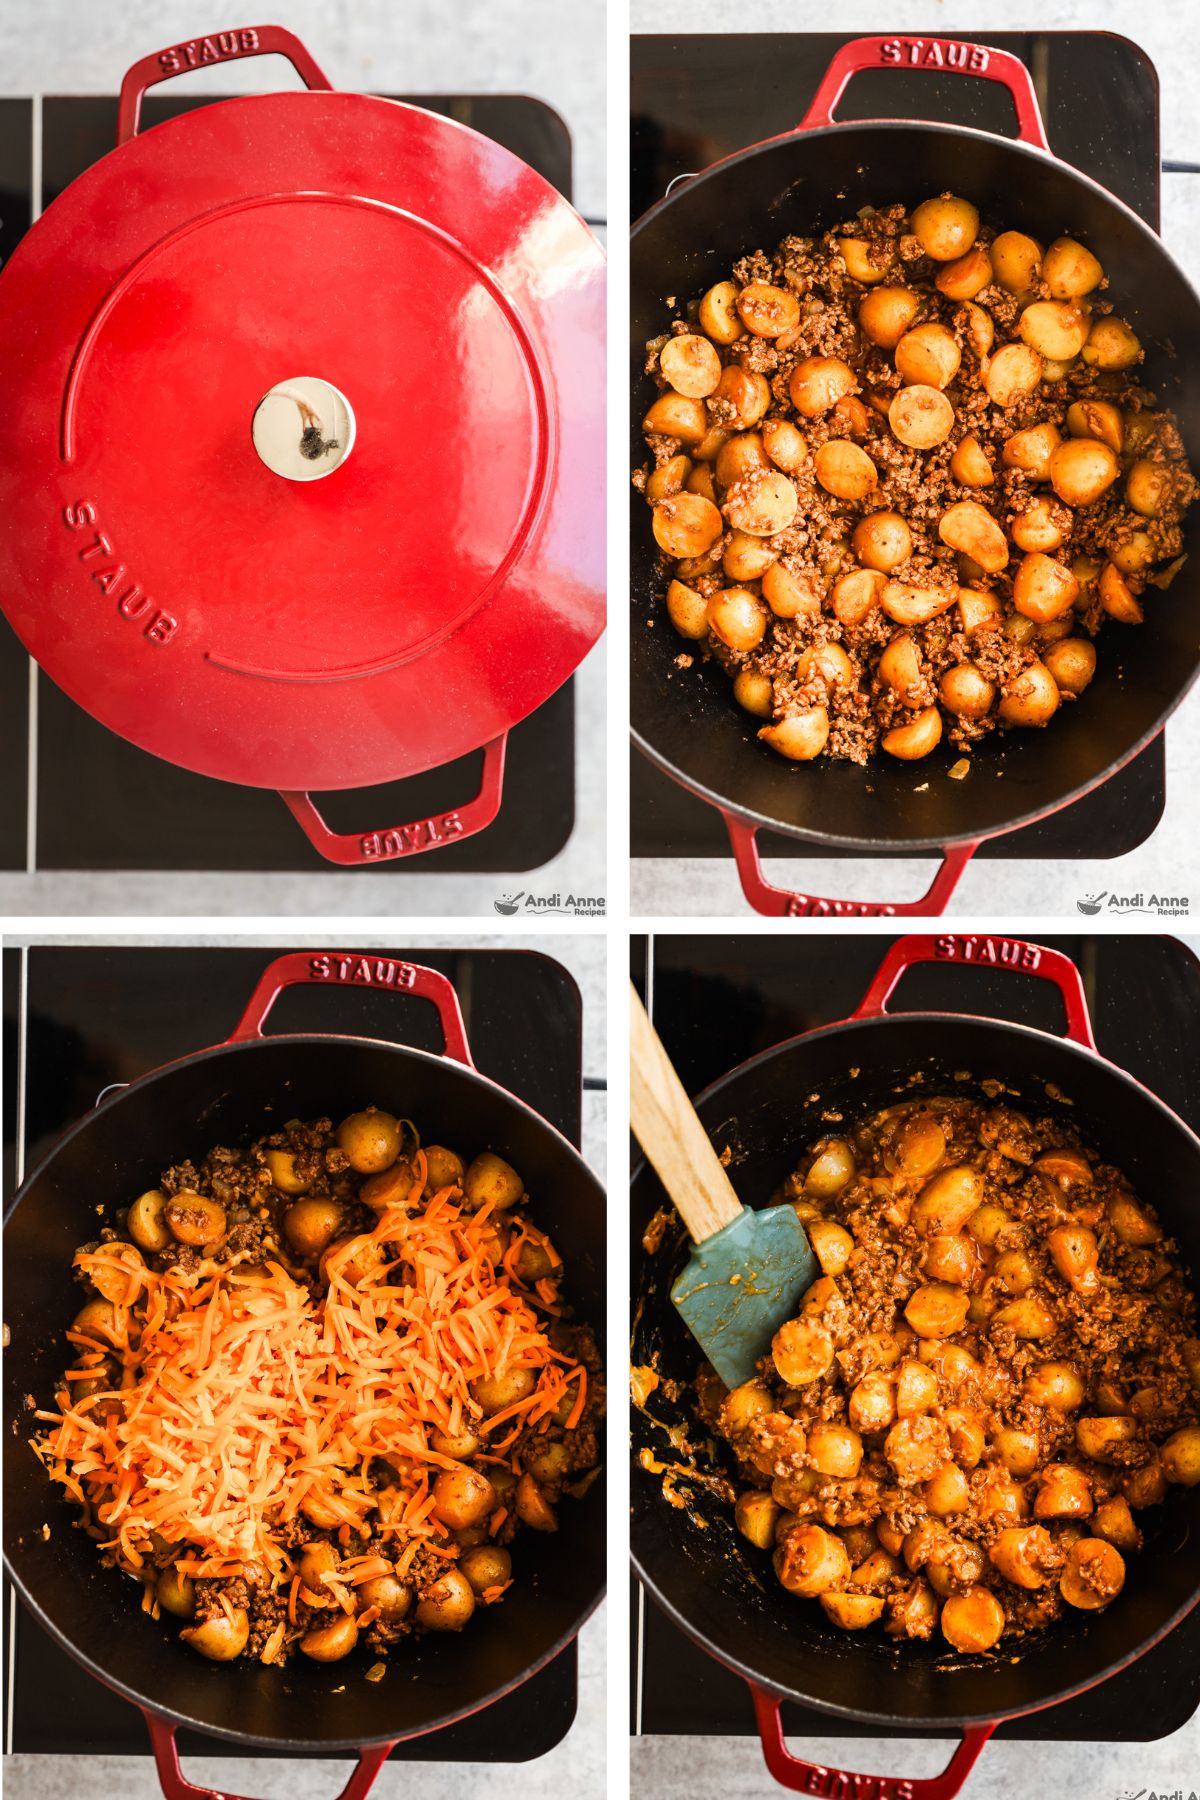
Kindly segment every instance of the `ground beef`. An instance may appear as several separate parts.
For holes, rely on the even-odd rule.
[[[731,275],[738,290],[754,283],[799,302],[799,321],[776,336],[752,331],[717,347],[723,371],[745,371],[769,384],[769,409],[748,427],[734,388],[711,391],[700,402],[709,435],[702,445],[648,427],[645,440],[654,466],[634,471],[635,486],[661,508],[682,488],[717,505],[703,531],[721,530],[701,553],[664,557],[663,572],[709,606],[728,587],[748,588],[766,628],[759,643],[731,647],[702,621],[685,626],[703,655],[676,659],[683,679],[707,679],[704,663],[716,662],[730,679],[746,677],[737,697],[764,721],[759,734],[786,756],[824,755],[865,763],[881,748],[906,758],[927,753],[940,738],[967,755],[999,728],[1046,723],[1054,707],[1074,703],[1091,674],[1078,665],[1110,611],[1129,620],[1141,615],[1137,596],[1149,582],[1166,583],[1182,550],[1181,520],[1197,494],[1177,425],[1141,383],[1138,367],[1106,372],[1077,358],[1051,370],[1033,393],[1005,408],[993,403],[983,383],[990,357],[1018,336],[1024,306],[1051,293],[1043,279],[1021,297],[992,282],[967,303],[946,297],[933,283],[945,266],[928,257],[902,204],[867,211],[818,237],[787,236],[772,254],[758,248],[735,262]],[[886,412],[902,381],[891,352],[874,344],[859,325],[859,307],[876,286],[853,278],[839,244],[846,235],[866,240],[868,260],[887,285],[907,289],[918,301],[913,326],[934,322],[951,331],[961,350],[961,366],[945,391],[955,414],[949,437],[931,449],[914,449],[894,436]],[[1042,622],[1014,606],[1014,579],[1025,556],[1014,544],[1006,568],[988,573],[941,541],[938,527],[948,507],[965,500],[983,505],[1009,534],[1032,501],[1047,502],[1046,521],[1061,540],[1047,551],[1079,581],[1072,606]],[[1126,419],[1120,478],[1095,502],[1073,508],[1063,504],[1047,481],[1001,461],[1005,445],[1015,432],[1049,421],[1066,438],[1068,408],[1087,398],[1112,403]],[[735,561],[741,541],[730,525],[765,477],[782,478],[760,441],[763,427],[778,419],[798,425],[808,448],[803,466],[785,470],[798,501],[794,520],[759,544],[777,567],[801,581],[816,598],[816,608],[786,617],[757,569],[748,577]],[[866,617],[851,621],[834,610],[835,586],[861,566],[851,536],[862,518],[878,512],[899,512],[911,532],[911,553],[886,573],[886,581],[948,596],[950,609],[925,623],[903,624],[876,595]],[[788,386],[796,366],[814,357],[841,359],[853,376],[853,392],[816,418],[797,415]],[[817,479],[817,453],[833,438],[864,447],[877,471],[876,485],[862,498],[838,498]],[[1165,476],[1155,517],[1135,513],[1125,498],[1125,474],[1135,460],[1152,462]],[[679,334],[702,334],[697,299],[647,349],[646,369],[664,395],[672,391],[660,368],[660,351]],[[950,464],[966,436],[976,437],[995,474],[991,487],[963,486]],[[759,463],[726,485],[716,458],[726,436],[757,438]],[[942,679],[967,663],[988,683],[982,709],[957,705]],[[995,597],[997,616],[966,630],[956,598],[960,584]],[[882,654],[897,637],[911,640],[917,673],[901,687]],[[1001,717],[1031,682],[1042,681],[1042,717]],[[814,736],[789,749],[778,727],[801,716],[814,722]],[[1112,314],[1107,275],[1085,301],[1096,319]],[[1128,552],[1136,533],[1143,566],[1120,576],[1110,562]],[[1051,647],[1068,637],[1083,644],[1071,673]],[[888,735],[920,719],[922,743]],[[990,352],[982,352],[976,335],[982,318],[995,333]],[[990,250],[997,232],[983,225],[976,245]],[[1111,605],[1101,590],[1101,575],[1120,589]],[[835,645],[833,661],[813,653]]]
[[[270,1579],[255,1563],[240,1563],[231,1574],[194,1579],[191,1625],[200,1626],[242,1610],[249,1625],[244,1655],[281,1665],[299,1651],[306,1632],[339,1619],[342,1599],[320,1606],[308,1603],[298,1572],[304,1550],[328,1548],[336,1575],[347,1558],[375,1555],[400,1583],[411,1602],[404,1617],[371,1616],[364,1602],[362,1641],[379,1654],[425,1628],[416,1615],[420,1602],[471,1547],[510,1545],[524,1519],[520,1482],[532,1483],[536,1501],[547,1507],[581,1492],[600,1466],[599,1426],[606,1406],[603,1363],[592,1329],[571,1316],[568,1284],[523,1274],[505,1266],[505,1278],[540,1318],[540,1330],[554,1350],[587,1371],[585,1399],[573,1425],[566,1407],[531,1426],[504,1428],[501,1436],[490,1436],[483,1422],[488,1408],[470,1392],[463,1402],[462,1430],[477,1437],[474,1449],[454,1453],[493,1482],[495,1510],[481,1523],[457,1530],[434,1509],[432,1537],[414,1537],[387,1495],[400,1484],[397,1469],[380,1455],[367,1472],[375,1498],[358,1527],[325,1528],[299,1513],[276,1528],[286,1555]],[[224,1212],[224,1233],[200,1246],[172,1240],[161,1252],[130,1245],[129,1210],[124,1208],[83,1252],[119,1241],[152,1264],[203,1280],[274,1259],[318,1297],[327,1285],[321,1254],[329,1242],[375,1231],[381,1214],[361,1197],[365,1177],[352,1168],[330,1117],[291,1122],[247,1147],[217,1146],[200,1158],[182,1160],[163,1171],[157,1187],[173,1204],[165,1223],[191,1227],[210,1221],[213,1201]],[[179,1561],[208,1554],[203,1545],[151,1540],[140,1563],[123,1563],[119,1546],[108,1542],[101,1556],[144,1580],[148,1604],[159,1608],[160,1582],[180,1575]],[[115,1352],[97,1370],[95,1390],[116,1388],[110,1407],[119,1418],[126,1389],[144,1378],[134,1329],[126,1352]],[[523,1196],[493,1217],[491,1261],[522,1241],[542,1242]],[[330,1201],[333,1218],[319,1247],[287,1227],[290,1210],[300,1199]],[[382,1246],[393,1287],[414,1279],[397,1239]],[[401,1124],[398,1169],[409,1163],[404,1187],[411,1188],[416,1144],[411,1127]],[[433,1487],[446,1464],[423,1461],[414,1448],[404,1498],[418,1472]],[[453,1181],[446,1188],[467,1217],[476,1205]],[[559,1446],[556,1464],[548,1468],[543,1459],[548,1445]],[[97,1288],[82,1269],[75,1269],[93,1299]],[[275,1176],[303,1192],[286,1192],[275,1185]],[[499,1596],[488,1591],[477,1603],[490,1604]]]
[[[729,1394],[706,1366],[697,1382],[699,1417],[730,1444],[748,1497],[768,1500],[781,1580],[792,1581],[821,1530],[841,1537],[848,1555],[829,1592],[879,1595],[878,1619],[890,1636],[928,1637],[945,1598],[985,1589],[999,1602],[1009,1638],[1040,1629],[1069,1611],[1070,1577],[1109,1601],[1121,1590],[1122,1560],[1141,1540],[1128,1511],[1161,1500],[1167,1481],[1193,1478],[1177,1459],[1182,1441],[1200,1456],[1200,1355],[1195,1306],[1177,1251],[1118,1170],[1102,1162],[1067,1123],[962,1097],[896,1104],[846,1134],[815,1143],[773,1198],[796,1207],[824,1268],[797,1315],[803,1346],[823,1332],[821,1355],[796,1367],[789,1325],[782,1328],[753,1380]],[[1052,1482],[1064,1468],[1085,1497],[1081,1512],[1056,1508]],[[952,1217],[938,1218],[937,1183],[944,1174],[969,1201]],[[1028,1579],[1011,1579],[1014,1536]],[[1116,1503],[1117,1525],[1096,1516],[1104,1503]],[[1093,1560],[1072,1559],[1081,1539]]]
[[[287,1619],[286,1599],[284,1593],[269,1589],[256,1591],[254,1609],[251,1615],[250,1633],[246,1654],[253,1658],[258,1659],[278,1625]],[[305,1617],[311,1610],[304,1606]]]

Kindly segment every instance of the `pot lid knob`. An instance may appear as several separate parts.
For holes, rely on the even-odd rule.
[[[252,418],[252,440],[259,459],[277,475],[296,482],[314,481],[330,474],[345,462],[353,448],[356,426],[353,410],[344,394],[332,384],[317,377],[301,376],[275,383],[259,401]]]

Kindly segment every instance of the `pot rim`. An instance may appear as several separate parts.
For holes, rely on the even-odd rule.
[[[1096,1049],[1062,1034],[988,1014],[948,1009],[928,1009],[887,1011],[861,1016],[853,1015],[794,1034],[751,1055],[709,1084],[693,1098],[697,1109],[736,1079],[797,1045],[844,1032],[888,1026],[901,1027],[910,1023],[948,1023],[956,1025],[997,1027],[1038,1044],[1052,1044],[1083,1061],[1100,1065],[1106,1072],[1135,1089],[1191,1140],[1200,1157],[1200,1136],[1148,1086]],[[631,1182],[638,1177],[647,1160],[641,1157],[631,1177]]]
[[[630,238],[635,239],[686,192],[756,156],[790,144],[820,140],[834,135],[877,130],[900,133],[925,132],[954,139],[973,139],[994,149],[1009,150],[1034,162],[1049,163],[1114,207],[1142,235],[1150,236],[1200,304],[1195,285],[1167,247],[1160,233],[1117,195],[1063,157],[1024,140],[972,126],[956,126],[943,121],[892,117],[876,119],[835,122],[829,125],[806,128],[802,125],[734,151],[690,175],[677,194],[664,194],[631,225]]]
[[[22,1601],[37,1622],[75,1662],[100,1683],[141,1710],[200,1734],[229,1742],[272,1749],[339,1753],[385,1742],[407,1742],[457,1723],[501,1700],[528,1681],[571,1644],[605,1597],[606,1585],[603,1581],[552,1645],[510,1681],[469,1706],[449,1710],[415,1730],[396,1737],[386,1728],[368,1737],[305,1739],[262,1737],[209,1723],[170,1709],[113,1676],[94,1662],[47,1616],[11,1560],[6,1540],[3,1547],[3,1565]],[[380,1049],[440,1066],[465,1082],[491,1088],[525,1115],[571,1157],[603,1206],[606,1192],[595,1173],[570,1140],[526,1102],[476,1068],[439,1053],[352,1033],[281,1033],[212,1045],[156,1066],[119,1089],[59,1135],[18,1188],[4,1214],[5,1227],[32,1186],[62,1149],[88,1129],[98,1112],[120,1105],[127,1096],[144,1088],[160,1076],[186,1066],[275,1045],[294,1046],[298,1044],[347,1045]]]
[[[1041,1712],[1091,1690],[1131,1666],[1172,1632],[1200,1603],[1200,1589],[1195,1590],[1152,1635],[1087,1680],[1065,1686],[1029,1705],[1012,1708],[922,1716],[874,1710],[858,1710],[843,1704],[780,1687],[737,1658],[718,1649],[666,1598],[635,1552],[630,1552],[634,1572],[657,1606],[700,1650],[755,1689],[759,1689],[782,1701],[802,1706],[833,1717],[872,1725],[915,1725],[921,1732],[1003,1722]]]
[[[866,850],[912,854],[958,844],[988,842],[1047,818],[1084,797],[1117,775],[1152,743],[1200,678],[1200,658],[1198,654],[1189,675],[1157,718],[1119,758],[1048,805],[1021,812],[1004,825],[982,834],[976,828],[897,840],[886,836],[856,837],[798,827],[745,806],[738,799],[716,793],[700,781],[687,777],[631,722],[630,737],[641,754],[696,797],[747,822],[787,837],[852,852]],[[1167,260],[1192,297],[1200,317],[1200,294],[1157,230],[1107,188],[1063,158],[1038,146],[975,127],[957,127],[939,121],[885,119],[842,122],[806,129],[802,127],[736,151],[689,177],[681,192],[688,192],[765,152],[791,142],[806,142],[865,129],[904,132],[929,132],[955,140],[966,138],[1011,151],[1036,163],[1050,163],[1109,205]],[[630,245],[678,199],[679,195],[666,194],[643,213],[631,228]]]
[[[1039,1045],[1054,1044],[1085,1063],[1098,1064],[1111,1077],[1133,1088],[1190,1140],[1200,1158],[1200,1137],[1148,1087],[1102,1054],[1067,1037],[989,1015],[947,1011],[924,1010],[851,1017],[795,1034],[739,1063],[694,1096],[697,1110],[738,1078],[796,1046],[861,1028],[901,1027],[910,1022],[999,1027]],[[631,1531],[631,1562],[636,1574],[659,1607],[702,1650],[753,1687],[835,1717],[876,1724],[914,1723],[909,1714],[863,1711],[781,1687],[736,1658],[717,1649],[681,1613],[673,1602],[667,1599],[637,1553]],[[941,1714],[917,1720],[923,1730],[1000,1722],[1041,1711],[1081,1694],[1126,1669],[1168,1635],[1200,1602],[1200,1588],[1198,1584],[1155,1632],[1088,1680],[1067,1685],[1027,1706],[998,1711]],[[649,1165],[643,1156],[630,1174],[631,1189]]]
[[[192,1730],[202,1737],[271,1750],[330,1754],[357,1750],[380,1743],[407,1743],[456,1724],[498,1703],[530,1680],[573,1643],[606,1596],[603,1584],[557,1641],[512,1679],[469,1706],[451,1709],[415,1729],[396,1736],[387,1728],[366,1736],[324,1739],[264,1737],[220,1726],[172,1710],[127,1685],[82,1653],[41,1609],[4,1552],[4,1565],[9,1578],[31,1616],[90,1677],[140,1710],[166,1721],[174,1727]]]
[[[958,845],[982,846],[1046,819],[1082,799],[1117,776],[1161,735],[1171,715],[1183,702],[1200,676],[1200,655],[1195,668],[1184,687],[1158,719],[1128,750],[1098,773],[1048,804],[1021,814],[987,831],[975,826],[959,832],[945,831],[926,836],[899,839],[885,836],[855,837],[793,825],[716,792],[697,779],[687,776],[631,724],[630,737],[636,749],[660,771],[704,803],[758,828],[795,840],[850,853],[913,856]]]
[[[129,1095],[178,1068],[272,1045],[311,1043],[354,1046],[381,1049],[445,1067],[455,1074],[491,1089],[508,1101],[566,1150],[603,1198],[605,1189],[577,1147],[535,1108],[472,1064],[462,1063],[441,1052],[427,1051],[411,1045],[350,1033],[291,1032],[276,1033],[210,1045],[158,1065],[118,1088],[60,1133],[32,1170],[23,1179],[4,1210],[2,1224],[6,1225],[34,1182],[58,1152],[85,1130],[99,1112],[119,1105]]]

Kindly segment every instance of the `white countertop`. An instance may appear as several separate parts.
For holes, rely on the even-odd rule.
[[[306,42],[334,85],[365,91],[526,93],[550,103],[565,119],[574,141],[575,207],[590,219],[606,216],[604,7],[574,10],[566,32],[556,0],[492,0],[466,8],[425,0],[279,0],[266,13]],[[492,901],[515,886],[594,895],[607,892],[604,759],[596,751],[605,731],[605,656],[603,644],[584,661],[576,677],[576,824],[567,846],[544,867],[515,881],[506,875],[438,874],[436,855],[409,870],[283,874],[49,872],[27,875],[0,874],[0,915],[339,915],[494,915]],[[114,94],[127,67],[143,55],[229,23],[230,9],[189,0],[122,0],[120,7],[81,0],[45,0],[35,8],[0,6],[0,90],[7,93]],[[179,78],[181,93],[255,91],[267,83],[296,82],[275,59],[250,59]]]
[[[1194,797],[1200,789],[1200,692],[1194,692],[1166,727],[1167,805],[1159,826],[1139,848],[1120,858],[1073,862],[978,859],[969,865],[947,910],[952,917],[1075,917],[1077,899],[1104,891],[1133,895],[1190,895],[1193,916],[1200,912],[1200,835],[1194,829]],[[1051,0],[1043,4],[916,3],[906,0],[885,7],[844,0],[834,16],[810,22],[841,32],[913,31],[935,34],[1102,29],[1134,40],[1151,56],[1161,80],[1162,157],[1200,164],[1200,121],[1195,102],[1197,63],[1194,7],[1186,0],[1107,0],[1102,8]],[[631,870],[631,913],[637,916],[747,915],[731,856],[718,859],[636,859]],[[921,860],[775,859],[764,864],[769,879],[782,886],[840,898],[905,901],[924,893],[934,873],[932,855]],[[745,0],[735,11],[714,0],[692,0],[677,29],[696,31],[792,31],[803,20],[791,0]],[[1164,240],[1193,280],[1200,284],[1200,176],[1162,175],[1162,232]],[[630,0],[634,32],[669,32],[675,25],[653,0]]]
[[[1144,1800],[1171,1800],[1180,1789],[1185,1800],[1196,1786],[1200,1755],[1200,1723],[1194,1718],[1182,1731],[1153,1745],[994,1742],[986,1746],[962,1790],[962,1800],[1034,1800],[1065,1795],[1077,1800]],[[767,1800],[784,1792],[767,1773],[757,1739],[663,1737],[636,1739],[631,1752],[631,1800],[695,1800]],[[914,1779],[933,1777],[947,1765],[954,1745],[945,1741],[835,1738],[792,1740],[792,1753],[833,1769]]]

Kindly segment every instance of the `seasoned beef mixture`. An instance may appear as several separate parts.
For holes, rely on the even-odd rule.
[[[67,1333],[72,1360],[33,1448],[109,1561],[140,1583],[143,1611],[182,1620],[181,1638],[206,1658],[282,1664],[297,1650],[318,1662],[338,1661],[362,1644],[378,1657],[417,1631],[456,1631],[521,1577],[517,1530],[555,1531],[559,1499],[582,1491],[595,1475],[605,1386],[593,1333],[569,1318],[561,1256],[534,1222],[521,1175],[490,1149],[467,1164],[452,1148],[422,1145],[410,1123],[370,1107],[343,1120],[296,1121],[244,1149],[223,1146],[169,1169],[73,1259],[88,1298]]]
[[[697,1381],[702,1419],[731,1445],[744,1485],[734,1512],[741,1533],[773,1558],[776,1577],[791,1594],[818,1599],[830,1621],[850,1631],[879,1625],[894,1639],[943,1637],[958,1652],[984,1651],[1079,1610],[1102,1609],[1118,1596],[1142,1539],[1136,1515],[1163,1500],[1169,1483],[1200,1482],[1200,1355],[1195,1303],[1175,1246],[1123,1177],[1060,1124],[1000,1106],[946,1098],[889,1107],[846,1138],[824,1138],[805,1156],[777,1199],[793,1201],[823,1270],[749,1382],[728,1392],[708,1367]]]
[[[1084,245],[1062,236],[1045,249],[1023,233],[984,226],[970,201],[950,195],[868,211],[820,237],[787,237],[773,254],[751,253],[648,346],[647,371],[660,391],[642,421],[651,460],[633,476],[649,505],[666,578],[665,610],[676,631],[731,678],[735,701],[762,722],[758,737],[784,757],[802,762],[822,755],[864,762],[878,750],[907,762],[927,756],[942,739],[966,754],[994,729],[1040,727],[1083,694],[1096,669],[1096,636],[1106,619],[1133,626],[1160,604],[1182,556],[1181,520],[1197,493],[1176,422],[1141,382],[1142,346],[1107,298],[1108,274]]]

